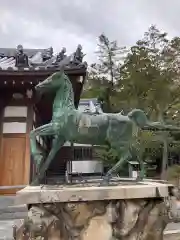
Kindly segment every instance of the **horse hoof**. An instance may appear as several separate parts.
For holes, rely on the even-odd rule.
[[[34,156],[33,159],[35,163],[37,170],[39,170],[41,164],[43,159],[43,156],[40,154],[38,154]]]
[[[36,186],[40,185],[39,179],[37,178],[35,179],[34,179],[30,185],[32,186]]]
[[[142,176],[137,176],[136,181],[138,181],[136,182],[143,181],[144,177]]]
[[[103,178],[103,179],[101,183],[100,182],[100,186],[108,186],[109,185],[110,177],[108,176],[109,177],[106,176],[104,177]]]

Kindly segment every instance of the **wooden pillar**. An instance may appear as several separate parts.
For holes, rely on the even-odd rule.
[[[33,125],[33,118],[34,114],[33,107],[33,100],[29,100],[28,104],[27,121],[26,139],[26,143],[25,160],[26,163],[25,168],[25,177],[24,181],[27,185],[28,184],[31,182],[32,169],[31,164],[32,166],[32,162],[30,150],[30,141],[29,136],[31,129],[32,131]]]

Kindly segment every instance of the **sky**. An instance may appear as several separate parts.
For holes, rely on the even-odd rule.
[[[18,44],[22,44],[24,48],[47,48],[52,46],[55,52],[60,51],[62,47],[66,47],[68,53],[72,53],[76,48],[79,43],[83,46],[83,51],[87,54],[85,60],[92,62],[96,60],[95,51],[96,49],[98,36],[102,33],[106,34],[110,40],[117,40],[120,46],[130,46],[143,36],[143,34],[151,24],[156,24],[158,28],[168,33],[170,37],[176,36],[180,35],[179,12],[180,14],[180,0],[104,0],[16,0],[0,0],[0,47],[11,47],[15,48]]]

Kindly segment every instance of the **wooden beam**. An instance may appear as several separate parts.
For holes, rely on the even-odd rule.
[[[45,76],[50,75],[54,73],[59,71],[59,69],[40,69],[34,70],[36,69],[30,69],[30,68],[27,70],[16,70],[16,71],[12,69],[13,70],[0,70],[0,76],[34,76]],[[69,68],[65,69],[65,73],[69,75],[85,75],[87,70],[87,68],[85,67],[80,68],[76,67],[72,68]]]
[[[3,120],[3,122],[26,122],[27,120],[27,118],[25,117],[4,117]]]

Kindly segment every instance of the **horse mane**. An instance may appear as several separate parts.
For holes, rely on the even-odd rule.
[[[63,88],[62,90],[65,95],[64,95],[65,97],[63,106],[66,107],[71,107],[73,106],[74,108],[74,93],[72,84],[69,78],[64,72],[62,73],[58,72],[60,73],[60,79],[61,77],[60,81],[64,81],[63,84]]]

